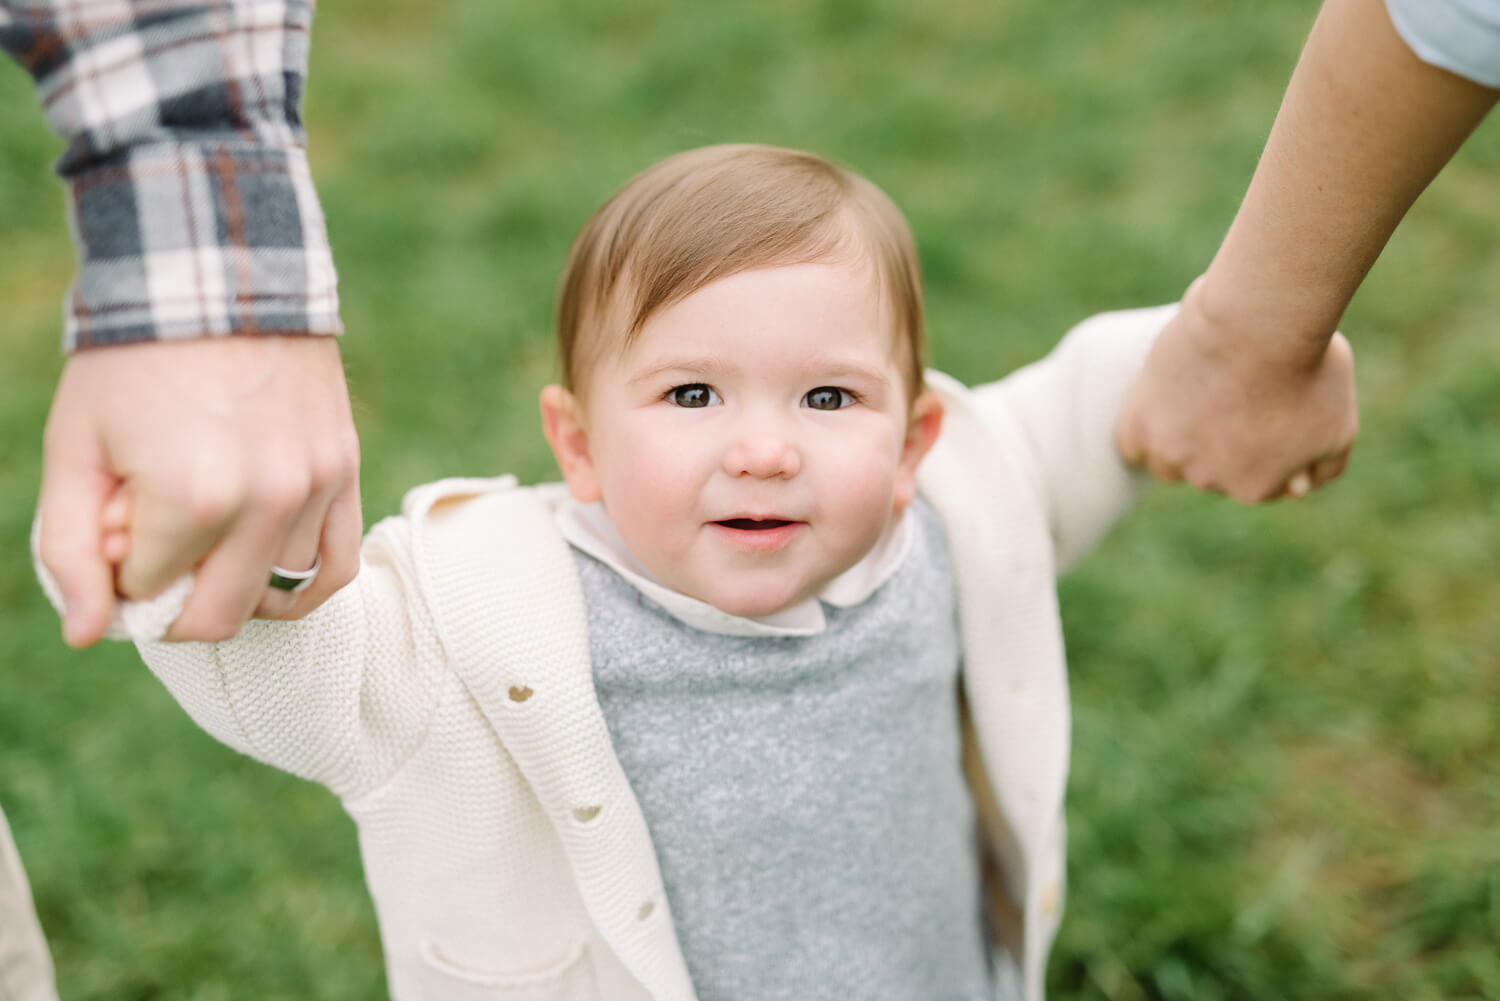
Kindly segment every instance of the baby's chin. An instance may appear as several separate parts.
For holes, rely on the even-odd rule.
[[[756,582],[747,586],[703,589],[705,593],[683,592],[727,614],[752,619],[768,617],[787,610],[818,594],[828,582],[820,580],[814,583],[798,585],[793,583]]]

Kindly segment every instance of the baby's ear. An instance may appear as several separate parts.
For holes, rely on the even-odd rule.
[[[894,512],[899,515],[915,498],[917,471],[920,463],[938,439],[942,427],[944,412],[941,400],[933,393],[929,391],[921,394],[912,404],[895,483]]]
[[[602,497],[591,455],[587,427],[582,407],[575,395],[559,385],[549,385],[541,391],[540,404],[544,432],[572,497],[583,504],[598,501]]]

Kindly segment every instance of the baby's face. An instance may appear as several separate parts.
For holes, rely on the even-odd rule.
[[[651,316],[627,351],[600,360],[584,386],[585,416],[580,413],[572,442],[579,454],[569,461],[569,443],[548,417],[548,430],[575,498],[602,501],[611,519],[635,557],[667,585],[734,615],[769,615],[813,595],[865,555],[913,496],[917,464],[937,435],[942,413],[934,397],[925,395],[909,406],[901,356],[884,303],[868,270],[851,265],[809,264],[748,271],[717,281]]]

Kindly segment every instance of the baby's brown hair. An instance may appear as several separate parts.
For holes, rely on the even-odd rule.
[[[759,268],[823,262],[868,261],[888,305],[907,365],[908,400],[921,392],[925,336],[920,273],[910,228],[893,202],[873,183],[817,155],[797,150],[757,145],[718,145],[675,154],[634,177],[592,216],[573,243],[561,284],[557,328],[563,383],[578,393],[588,372],[611,342],[627,348],[653,314],[717,280]]]

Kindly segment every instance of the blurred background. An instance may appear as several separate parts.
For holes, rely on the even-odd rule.
[[[1208,261],[1242,194],[1316,6],[1313,0],[1093,3],[1076,0],[763,0],[755,4],[365,0],[320,5],[306,109],[312,159],[341,276],[347,366],[363,441],[365,522],[395,513],[404,488],[452,472],[554,477],[536,417],[536,391],[553,376],[549,312],[565,247],[593,208],[630,175],[673,151],[722,140],[805,146],[853,166],[883,186],[908,213],[926,266],[933,362],[971,382],[994,378],[1046,351],[1069,325],[1095,311],[1172,301]],[[1076,702],[1069,910],[1051,966],[1052,996],[1065,999],[1500,999],[1500,132],[1491,120],[1415,207],[1352,306],[1343,326],[1356,348],[1364,431],[1348,473],[1330,490],[1256,510],[1179,488],[1160,488],[1061,588]],[[30,572],[26,540],[38,479],[42,422],[57,374],[61,300],[73,269],[60,186],[48,171],[59,152],[20,70],[0,64],[0,646],[0,794],[29,867],[65,999],[360,999],[384,996],[380,954],[352,827],[330,794],[225,751],[189,723],[127,647],[67,651]]]

